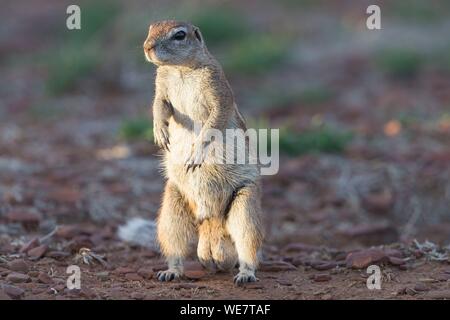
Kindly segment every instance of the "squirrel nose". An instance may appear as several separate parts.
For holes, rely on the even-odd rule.
[[[156,44],[148,41],[146,41],[143,46],[145,51],[150,51],[154,48]]]

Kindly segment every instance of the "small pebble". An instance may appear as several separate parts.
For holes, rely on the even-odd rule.
[[[13,272],[9,274],[8,275],[6,278],[7,281],[11,283],[23,283],[31,281],[31,277],[25,274],[16,272]]]

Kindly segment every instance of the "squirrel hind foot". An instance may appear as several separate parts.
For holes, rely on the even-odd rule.
[[[172,269],[170,269],[163,271],[159,271],[156,276],[156,278],[160,281],[166,282],[174,280],[176,280],[182,277],[182,273],[180,271]]]

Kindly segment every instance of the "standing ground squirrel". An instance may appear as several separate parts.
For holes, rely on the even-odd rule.
[[[232,91],[220,65],[208,51],[199,29],[188,23],[173,21],[162,21],[151,24],[144,45],[145,58],[157,66],[153,107],[154,142],[163,149],[163,166],[167,180],[157,223],[157,235],[161,250],[168,262],[168,270],[159,272],[157,276],[160,281],[169,281],[183,276],[183,261],[190,253],[192,248],[197,244],[197,254],[201,263],[210,270],[231,270],[239,261],[239,272],[234,279],[237,284],[256,281],[255,273],[258,263],[258,254],[262,241],[260,194],[260,175],[256,164],[219,163],[217,154],[205,151],[211,142],[206,139],[209,130],[247,129],[235,103]]]

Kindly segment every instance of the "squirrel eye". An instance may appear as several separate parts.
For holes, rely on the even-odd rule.
[[[183,31],[179,31],[173,35],[172,38],[173,39],[180,41],[181,40],[185,39],[186,35],[186,32]]]

